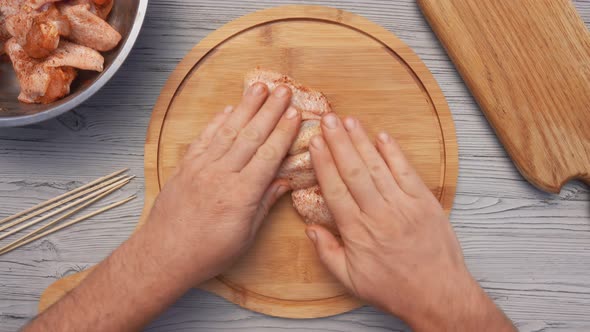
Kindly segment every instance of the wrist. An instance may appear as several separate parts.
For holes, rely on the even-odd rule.
[[[204,281],[206,277],[200,268],[199,256],[194,254],[193,251],[196,246],[188,244],[183,236],[172,230],[170,225],[164,222],[152,220],[150,223],[146,223],[134,236],[135,247],[141,248],[144,263],[146,268],[155,276],[160,280],[164,280],[168,283],[176,288],[187,290]]]

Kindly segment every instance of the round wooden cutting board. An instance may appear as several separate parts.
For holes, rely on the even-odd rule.
[[[306,86],[325,93],[337,114],[357,116],[373,136],[380,130],[386,130],[397,139],[429,187],[439,199],[446,211],[450,211],[455,191],[458,167],[457,147],[453,122],[446,102],[432,75],[410,48],[385,29],[361,17],[336,9],[313,6],[287,6],[260,11],[238,19],[222,27],[200,42],[177,67],[164,88],[154,110],[147,135],[145,154],[146,199],[144,213],[145,218],[155,198],[183,155],[187,147],[213,116],[227,105],[237,105],[242,94],[244,74],[257,66],[287,74]],[[286,195],[273,209],[261,230],[254,246],[231,270],[200,286],[246,308],[274,316],[294,318],[310,318],[334,315],[359,307],[362,303],[350,296],[320,263],[313,247],[304,232],[305,226],[291,204],[290,196]],[[44,296],[42,307],[52,302],[81,277],[58,281]]]

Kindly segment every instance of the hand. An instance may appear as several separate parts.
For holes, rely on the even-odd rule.
[[[315,245],[322,262],[356,296],[402,318],[416,330],[474,330],[483,331],[487,328],[496,331],[503,330],[485,320],[485,325],[468,325],[476,316],[480,324],[483,316],[474,311],[484,309],[483,317],[498,311],[468,272],[455,234],[439,203],[404,156],[398,144],[386,133],[380,133],[375,147],[357,120],[349,117],[342,122],[335,114],[327,114],[322,121],[323,138],[319,135],[312,139],[310,150],[313,163],[323,195],[336,220],[341,237],[341,243],[326,229],[316,225],[307,227],[306,232]],[[502,321],[512,331],[511,325],[501,313]]]
[[[239,106],[231,113],[231,108],[215,117],[195,142],[191,144],[183,160],[156,200],[146,223],[97,267],[82,283],[25,328],[30,331],[133,331],[143,329],[147,323],[173,303],[189,288],[218,274],[234,262],[252,242],[261,223],[272,205],[288,188],[273,180],[298,131],[301,120],[297,110],[289,108],[291,93],[287,87],[275,89],[270,97],[265,84],[254,84],[245,94]]]
[[[252,86],[245,94],[239,106],[232,113],[230,108],[216,116],[202,133],[199,139],[192,143],[179,166],[158,197],[145,227],[160,227],[158,233],[163,242],[170,244],[166,250],[167,263],[177,266],[190,265],[194,270],[185,272],[192,275],[194,284],[204,281],[220,273],[227,268],[250,246],[263,220],[275,202],[288,188],[273,180],[281,163],[295,138],[301,121],[298,112],[290,107],[291,91],[286,87],[279,87],[269,96],[268,88],[260,83]],[[167,262],[174,259],[182,261]]]

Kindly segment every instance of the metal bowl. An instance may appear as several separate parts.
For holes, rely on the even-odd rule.
[[[20,103],[17,98],[20,91],[19,85],[10,63],[0,63],[0,127],[11,127],[28,125],[44,121],[60,115],[76,107],[98,91],[115,74],[129,54],[137,38],[146,14],[148,0],[116,0],[108,20],[121,34],[123,38],[119,45],[113,50],[102,54],[105,59],[105,70],[99,74],[91,72],[81,71],[71,87],[71,94],[63,99],[47,105]]]

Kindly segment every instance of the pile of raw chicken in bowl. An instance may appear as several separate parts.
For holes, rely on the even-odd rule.
[[[0,0],[0,127],[18,126],[35,123],[55,117],[76,107],[97,91],[113,76],[129,53],[136,39],[142,24],[147,6],[147,0]]]

